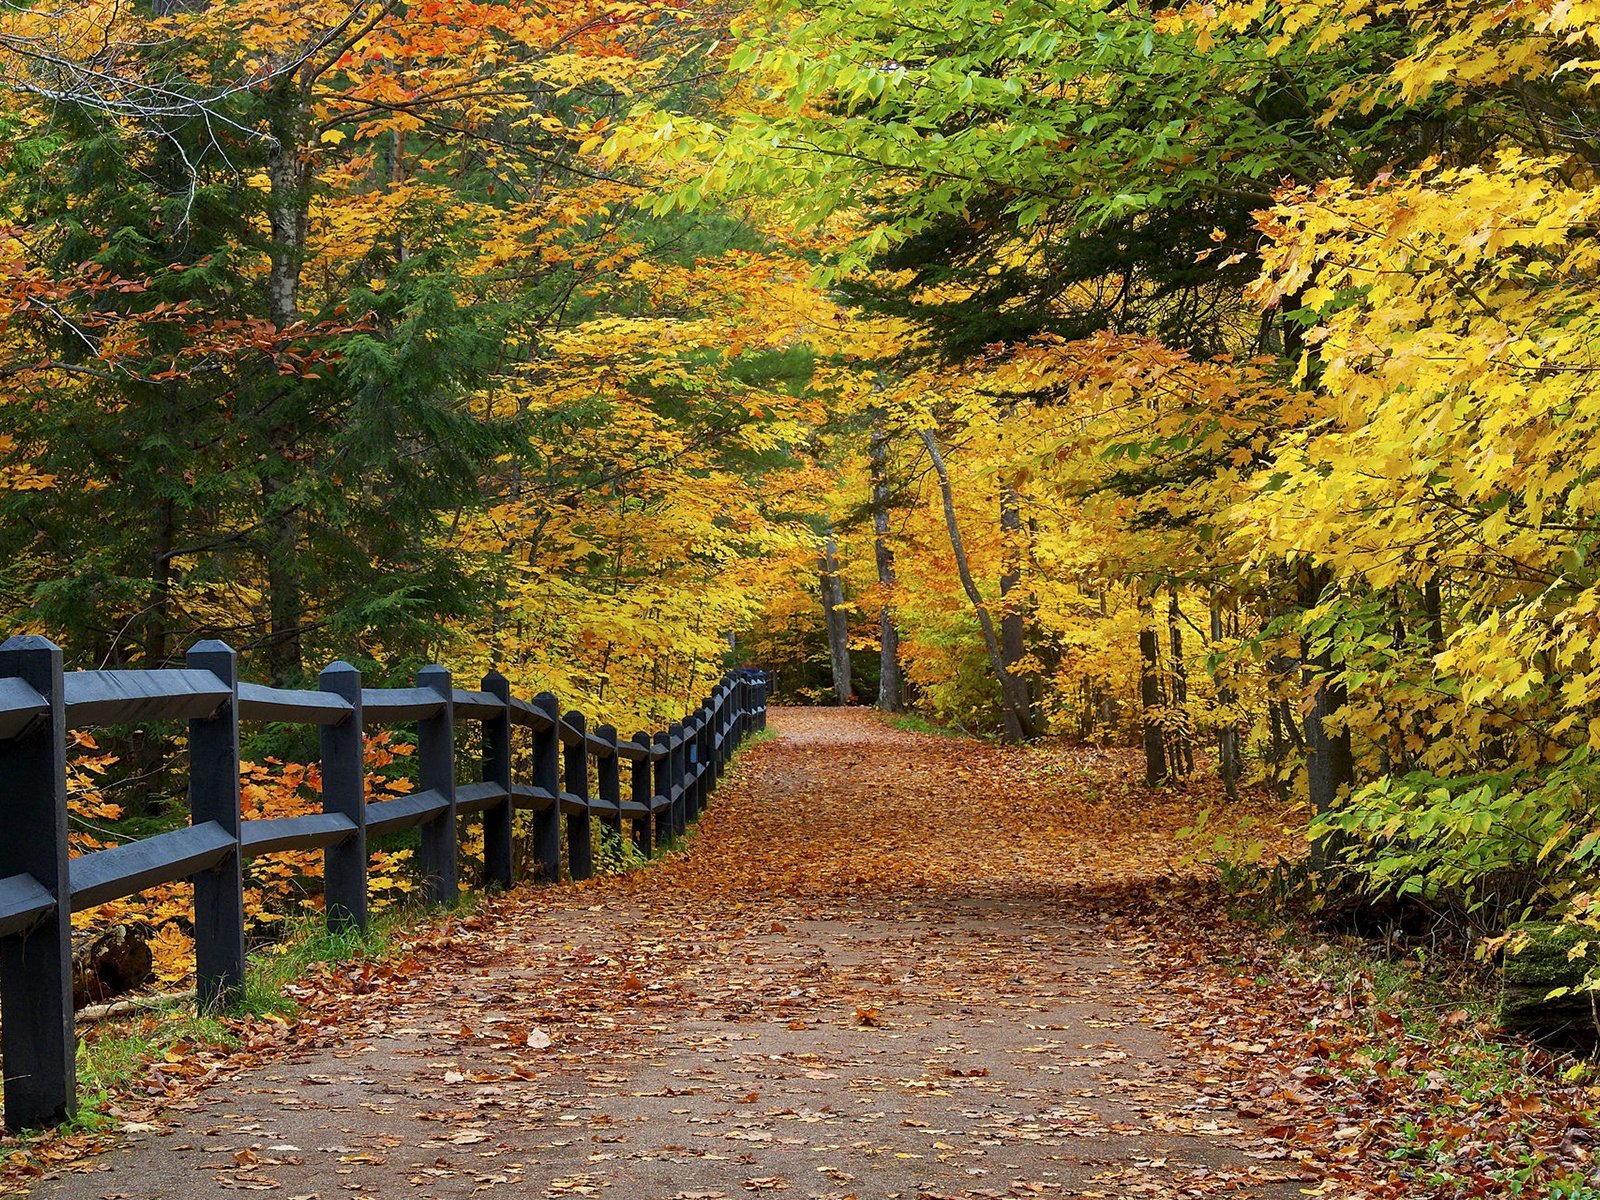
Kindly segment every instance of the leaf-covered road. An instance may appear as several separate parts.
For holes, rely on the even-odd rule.
[[[1148,945],[1119,908],[1167,869],[1176,808],[1130,813],[1124,796],[1099,795],[1071,758],[1052,777],[1028,754],[897,731],[864,711],[774,710],[775,741],[748,752],[703,819],[690,851],[649,869],[573,888],[526,890],[496,900],[382,965],[340,970],[308,990],[304,1020],[251,1046],[248,1068],[177,1104],[174,1123],[35,1188],[40,1196],[137,1200],[260,1190],[295,1197],[609,1196],[621,1200],[710,1199],[780,1191],[794,1197],[1297,1196],[1280,1149],[1198,1088],[1195,1066],[1174,1054],[1156,1027],[1181,1022],[1186,1001],[1129,964]]]

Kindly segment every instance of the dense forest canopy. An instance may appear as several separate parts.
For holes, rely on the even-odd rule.
[[[1423,896],[1491,925],[1534,907],[1589,921],[1600,832],[1600,581],[1590,557],[1597,530],[1598,4],[1283,0],[1157,8],[1108,0],[819,0],[726,6],[650,0],[542,5],[497,0],[85,3],[0,14],[0,480],[0,596],[9,626],[56,636],[75,665],[169,665],[198,637],[224,637],[272,681],[299,682],[336,654],[393,679],[432,659],[504,668],[521,691],[547,687],[626,728],[676,713],[734,658],[769,668],[791,696],[874,701],[982,732],[1142,744],[1152,785],[1202,771],[1309,802],[1317,861],[1347,863],[1373,893]]]

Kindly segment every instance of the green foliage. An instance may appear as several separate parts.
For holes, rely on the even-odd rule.
[[[964,738],[972,736],[959,728],[938,723],[916,713],[901,713],[890,715],[887,719],[889,724],[895,728],[910,732],[928,735],[958,738]]]
[[[1223,813],[1227,820],[1216,820],[1219,815],[1215,809],[1209,807],[1200,809],[1191,825],[1178,829],[1176,837],[1191,844],[1187,855],[1193,860],[1215,868],[1226,893],[1237,896],[1260,891],[1264,879],[1260,869],[1266,855],[1267,843],[1258,835],[1259,819],[1250,816],[1238,817]]]
[[[356,277],[319,311],[282,330],[267,323],[263,193],[245,179],[262,165],[267,143],[248,136],[258,99],[234,98],[235,127],[192,120],[166,127],[108,126],[94,113],[62,105],[53,131],[15,146],[0,171],[0,190],[30,221],[47,269],[80,285],[53,308],[54,319],[28,325],[38,357],[83,370],[40,376],[36,402],[0,404],[0,432],[12,438],[10,459],[56,480],[47,505],[34,492],[0,492],[0,550],[9,566],[0,587],[11,621],[76,633],[68,648],[96,666],[141,661],[156,666],[199,633],[224,633],[247,651],[265,644],[269,668],[281,681],[316,643],[341,649],[376,632],[402,658],[439,639],[446,620],[482,608],[463,558],[442,547],[452,512],[476,499],[486,466],[512,446],[510,432],[469,411],[464,401],[499,360],[504,313],[455,294],[460,256],[473,250],[472,232],[437,212],[413,214],[431,230],[386,268],[381,292]],[[270,582],[265,594],[239,590],[251,578]]]
[[[1401,24],[1375,24],[1329,45],[1317,43],[1315,30],[1262,21],[1214,42],[1210,30],[1155,8],[1135,9],[1101,0],[1067,5],[824,0],[821,4],[780,3],[766,28],[755,27],[731,60],[774,100],[773,110],[738,115],[714,132],[676,115],[674,128],[694,130],[715,148],[708,179],[723,189],[770,192],[803,224],[849,210],[858,222],[856,235],[828,271],[850,297],[868,308],[915,318],[944,357],[958,361],[994,344],[1023,342],[1044,332],[1075,339],[1109,327],[1160,335],[1169,344],[1210,354],[1262,336],[1253,314],[1229,310],[1257,268],[1253,216],[1285,179],[1308,180],[1335,170],[1363,177],[1428,151],[1415,108],[1404,115],[1382,104],[1332,123],[1321,119],[1338,89],[1405,54],[1412,34]],[[716,192],[698,178],[657,202],[699,208]],[[666,152],[697,153],[706,143],[681,131]]]
[[[1590,876],[1600,855],[1600,816],[1594,800],[1599,783],[1586,751],[1580,751],[1556,770],[1540,774],[1514,771],[1447,777],[1424,772],[1382,777],[1354,791],[1345,802],[1312,821],[1311,836],[1330,839],[1339,849],[1338,861],[1375,896],[1402,900],[1410,898],[1457,910],[1492,927],[1573,898],[1573,880]]]
[[[650,860],[644,856],[630,838],[602,823],[595,823],[593,843],[593,860],[596,870],[602,874],[617,874],[648,865]]]

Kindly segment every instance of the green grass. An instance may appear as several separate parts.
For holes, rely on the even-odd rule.
[[[908,732],[954,738],[963,738],[971,736],[965,730],[935,723],[922,716],[912,713],[889,714],[886,719],[893,728]]]
[[[63,1133],[107,1131],[117,1120],[108,1113],[113,1096],[132,1079],[144,1073],[150,1064],[172,1054],[184,1054],[196,1046],[233,1049],[238,1041],[223,1018],[195,1013],[192,1001],[170,1001],[143,1014],[100,1022],[79,1046],[77,1058],[78,1082],[78,1108],[75,1116],[59,1128]]]
[[[1409,957],[1381,953],[1372,945],[1354,938],[1308,943],[1291,927],[1272,930],[1284,948],[1284,966],[1298,975],[1329,980],[1339,990],[1360,998],[1351,1019],[1366,1028],[1367,1049],[1343,1060],[1337,1069],[1359,1088],[1380,1072],[1390,1082],[1426,1095],[1442,1080],[1460,1098],[1429,1106],[1431,1116],[1455,1119],[1462,1104],[1494,1103],[1499,1097],[1537,1093],[1552,1081],[1550,1063],[1535,1068],[1531,1047],[1517,1040],[1477,1031],[1492,1029],[1495,1001],[1485,980],[1471,972],[1442,970],[1420,951]],[[1451,1141],[1408,1119],[1395,1125],[1403,1137],[1391,1158],[1412,1172],[1411,1186],[1452,1196],[1459,1183]],[[1562,1200],[1600,1200],[1600,1189],[1580,1178],[1546,1179],[1547,1169],[1524,1152],[1517,1162],[1498,1165],[1484,1172],[1511,1196],[1546,1197]],[[1595,1074],[1594,1062],[1572,1059],[1562,1077],[1566,1083],[1588,1081]],[[1511,1123],[1510,1130],[1528,1129],[1532,1120]],[[1416,1046],[1429,1048],[1414,1064]],[[1271,987],[1271,979],[1258,979],[1259,985]]]

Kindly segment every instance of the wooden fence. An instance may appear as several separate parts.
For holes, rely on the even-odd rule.
[[[532,812],[533,878],[560,881],[564,830],[569,875],[580,880],[593,874],[591,821],[598,820],[648,855],[698,817],[739,741],[765,724],[766,682],[759,671],[733,671],[683,722],[624,741],[610,725],[589,730],[581,712],[561,714],[553,694],[515,699],[504,676],[492,670],[476,691],[456,689],[445,667],[425,666],[412,688],[365,688],[355,667],[336,661],[319,676],[319,690],[285,690],[238,681],[235,651],[217,640],[196,644],[180,670],[64,672],[60,648],[40,636],[20,636],[0,643],[0,781],[4,818],[0,847],[0,1033],[6,1123],[12,1130],[53,1123],[74,1112],[76,1084],[70,914],[171,881],[192,879],[198,1003],[204,1008],[228,1003],[242,991],[246,956],[241,864],[244,858],[286,851],[324,850],[327,922],[334,929],[366,927],[368,837],[417,826],[426,901],[448,905],[458,896],[458,816],[482,814],[485,887],[513,885],[513,810]],[[65,748],[70,728],[161,719],[188,720],[190,826],[69,859]],[[290,818],[242,820],[240,807],[239,730],[241,721],[312,724],[320,727],[323,812]],[[366,802],[363,737],[368,728],[415,721],[420,786],[412,794]],[[480,770],[458,771],[455,732],[460,721],[482,726]],[[531,732],[531,780],[513,777],[513,737],[519,728]],[[620,765],[629,763],[630,789],[623,798]]]

